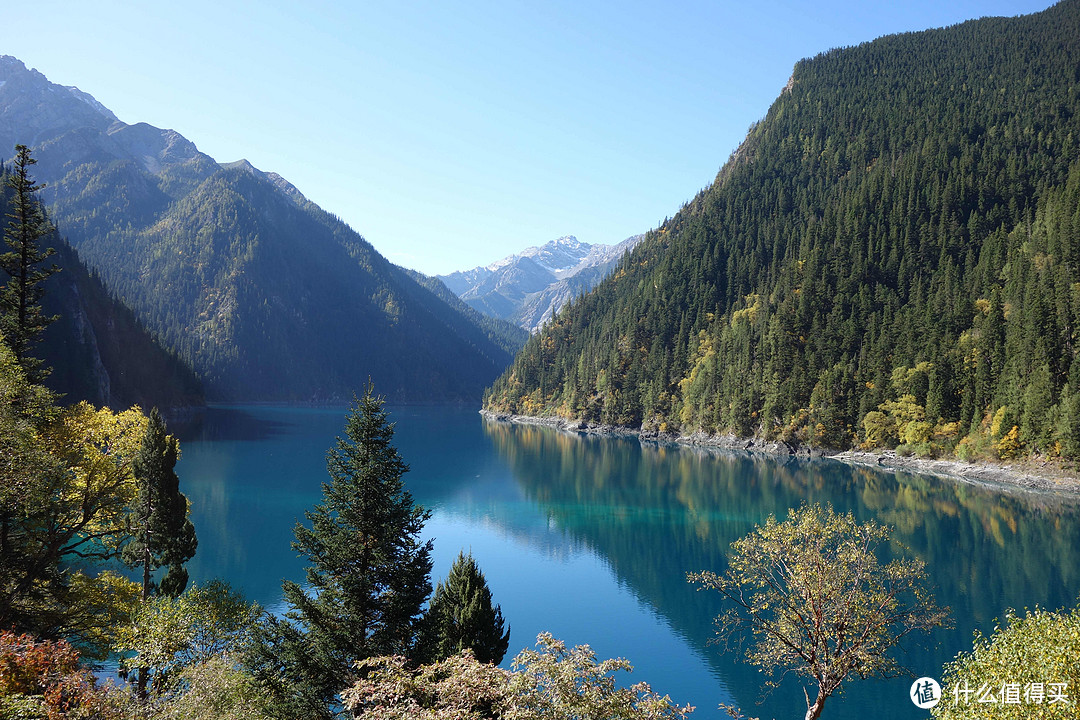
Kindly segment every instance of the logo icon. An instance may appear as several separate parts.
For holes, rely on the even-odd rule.
[[[941,688],[938,682],[934,678],[928,677],[921,677],[912,684],[910,692],[910,696],[914,704],[921,709],[930,709],[936,706],[941,700]]]

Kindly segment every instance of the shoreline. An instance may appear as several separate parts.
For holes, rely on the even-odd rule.
[[[957,480],[1003,492],[1020,490],[1047,493],[1080,499],[1080,475],[1062,474],[1059,469],[1046,462],[1039,465],[1028,463],[1011,465],[985,462],[970,463],[955,459],[934,459],[899,456],[892,450],[872,451],[796,447],[782,441],[765,441],[758,438],[739,438],[733,435],[711,435],[701,432],[685,435],[644,432],[629,428],[593,424],[561,418],[518,415],[481,409],[479,414],[488,420],[517,424],[547,426],[566,432],[590,435],[637,438],[640,442],[764,454],[779,457],[791,457],[805,459],[826,459],[857,466],[872,467],[879,470],[929,475]]]

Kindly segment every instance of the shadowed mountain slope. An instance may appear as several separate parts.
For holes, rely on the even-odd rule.
[[[379,392],[396,401],[472,400],[508,363],[521,338],[506,325],[484,327],[391,263],[341,220],[312,203],[280,176],[255,169],[245,161],[220,165],[174,131],[123,123],[83,91],[54,84],[11,57],[0,58],[0,147],[28,143],[38,160],[37,177],[48,184],[44,197],[56,221],[84,261],[159,339],[197,370],[211,399],[333,402],[347,399],[371,377]]]

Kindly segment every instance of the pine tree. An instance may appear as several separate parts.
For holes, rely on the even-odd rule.
[[[187,497],[179,491],[179,480],[174,468],[179,456],[178,441],[166,432],[166,427],[158,409],[153,408],[146,431],[133,465],[133,472],[138,488],[138,494],[128,521],[132,532],[132,539],[124,548],[123,557],[128,563],[143,569],[143,600],[156,590],[170,597],[180,596],[187,584],[187,573],[182,564],[194,556],[198,544],[194,528],[187,516]],[[161,567],[169,568],[158,587],[151,578],[152,571]]]
[[[40,302],[43,293],[42,282],[58,270],[55,266],[43,268],[39,265],[55,252],[52,248],[42,250],[39,246],[41,239],[55,232],[55,228],[46,216],[43,208],[35,194],[45,186],[36,183],[29,175],[29,167],[36,163],[26,145],[17,145],[13,171],[7,176],[7,186],[12,195],[11,206],[4,238],[10,250],[0,255],[0,266],[10,278],[0,291],[0,331],[31,382],[40,382],[47,373],[40,360],[31,356],[32,349],[42,332],[55,318],[43,315]]]
[[[133,473],[138,490],[133,508],[128,517],[131,539],[124,547],[122,557],[130,566],[142,568],[142,601],[146,601],[155,590],[169,597],[178,597],[187,586],[188,574],[183,564],[196,553],[197,541],[193,525],[187,516],[188,504],[185,495],[179,491],[179,480],[174,468],[179,456],[178,440],[166,432],[166,427],[158,409],[154,408],[133,465]],[[147,668],[140,668],[138,686],[139,696],[145,696],[148,672]],[[153,582],[152,572],[161,567],[169,568],[158,586]]]
[[[501,662],[508,648],[510,632],[508,627],[504,633],[504,622],[500,605],[492,605],[492,595],[484,576],[471,554],[459,553],[445,582],[440,582],[436,588],[425,618],[430,624],[431,661],[442,660],[467,648],[471,648],[477,660],[483,663],[497,664]]]
[[[249,661],[253,673],[274,697],[274,712],[288,718],[324,718],[334,716],[337,693],[355,681],[355,661],[381,655],[413,655],[424,603],[430,594],[431,541],[421,542],[419,535],[430,512],[414,504],[411,494],[403,488],[402,475],[409,470],[392,444],[393,428],[370,383],[346,419],[346,438],[339,437],[326,458],[331,481],[323,485],[324,501],[306,514],[310,527],[297,523],[293,547],[311,563],[306,572],[306,587],[286,580],[282,590],[289,608],[284,618],[267,617],[257,631],[257,639]]]

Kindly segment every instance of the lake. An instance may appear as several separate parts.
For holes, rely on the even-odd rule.
[[[723,608],[718,596],[686,583],[687,571],[723,570],[728,546],[774,513],[780,518],[803,501],[820,502],[894,527],[893,538],[925,561],[939,602],[950,607],[954,623],[920,644],[907,642],[900,658],[919,676],[941,677],[942,665],[961,650],[970,650],[974,629],[989,633],[1008,608],[1075,606],[1080,592],[1080,514],[1076,504],[1046,494],[1005,492],[939,478],[859,468],[831,461],[807,461],[639,443],[636,439],[573,435],[548,428],[484,421],[474,409],[457,407],[391,407],[396,446],[412,470],[404,478],[416,501],[434,512],[424,532],[435,541],[433,583],[444,577],[459,550],[472,550],[511,629],[509,660],[545,630],[570,645],[589,644],[600,658],[624,656],[636,667],[628,681],[644,680],[679,703],[696,705],[695,719],[728,717],[716,708],[720,702],[738,704],[750,717],[801,717],[806,710],[799,678],[791,675],[759,705],[764,676],[742,660],[739,650],[715,645],[712,620]],[[346,409],[259,407],[212,407],[182,432],[181,487],[190,499],[200,550],[188,566],[193,582],[220,577],[270,609],[280,609],[282,579],[303,580],[303,563],[290,548],[294,526],[321,498],[326,451],[343,431]],[[907,697],[913,679],[850,681],[843,695],[828,700],[823,718],[927,718]]]

